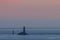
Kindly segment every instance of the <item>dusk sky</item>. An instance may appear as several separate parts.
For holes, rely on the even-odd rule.
[[[8,28],[6,27],[11,28],[13,27],[13,24],[15,24],[15,27],[19,28],[17,27],[23,27],[21,26],[26,25],[26,27],[31,28],[60,28],[60,0],[0,0],[0,28]]]

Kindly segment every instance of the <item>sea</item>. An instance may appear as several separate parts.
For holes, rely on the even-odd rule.
[[[26,32],[30,35],[18,35],[18,33],[22,32],[22,29],[4,29],[0,29],[0,40],[60,40],[60,29],[26,29]],[[14,34],[12,34],[13,30],[14,30]]]

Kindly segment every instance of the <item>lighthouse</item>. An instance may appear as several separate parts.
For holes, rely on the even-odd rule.
[[[28,35],[28,33],[26,33],[25,26],[23,26],[23,32],[18,33],[18,35]]]

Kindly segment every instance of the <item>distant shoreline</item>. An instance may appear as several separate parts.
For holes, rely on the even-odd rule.
[[[60,28],[25,28],[28,29],[47,29],[50,30],[48,29],[54,30],[52,29],[56,30],[60,30]],[[21,28],[0,28],[1,29],[23,29]]]

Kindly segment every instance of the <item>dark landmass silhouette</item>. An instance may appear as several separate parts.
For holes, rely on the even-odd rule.
[[[28,33],[26,33],[25,26],[23,28],[23,32],[18,33],[18,35],[28,35]]]

